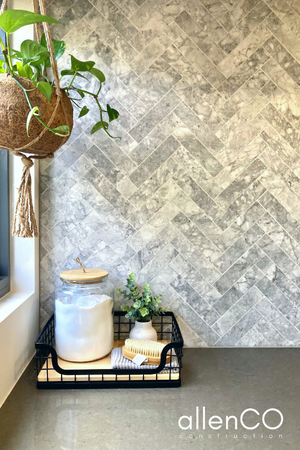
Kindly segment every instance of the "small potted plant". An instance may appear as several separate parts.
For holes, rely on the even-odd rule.
[[[157,334],[152,325],[152,317],[163,314],[169,310],[169,308],[162,308],[158,306],[161,301],[162,293],[157,296],[152,295],[148,284],[146,283],[142,292],[139,291],[135,283],[135,276],[132,272],[127,279],[126,290],[118,289],[118,292],[126,299],[134,303],[131,305],[122,305],[121,309],[127,313],[124,317],[135,320],[135,325],[130,334],[130,339],[138,339],[157,340]]]

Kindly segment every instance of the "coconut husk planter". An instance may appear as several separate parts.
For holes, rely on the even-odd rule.
[[[72,104],[64,91],[59,85],[59,78],[50,31],[49,24],[44,21],[43,26],[51,63],[54,80],[52,95],[49,102],[43,94],[32,84],[30,80],[16,75],[0,74],[0,147],[8,150],[14,154],[21,157],[24,165],[14,216],[12,235],[20,237],[39,237],[32,199],[30,169],[33,165],[33,159],[53,158],[55,153],[69,138],[73,125],[73,109]],[[28,137],[26,127],[26,122],[30,109],[23,90],[18,84],[19,82],[26,90],[31,104],[39,109],[40,118],[49,128],[54,129],[63,125],[68,126],[70,132],[68,136],[60,136],[50,131],[34,118],[30,121]],[[42,15],[46,15],[44,0],[33,0],[34,10],[37,14],[40,9]],[[1,15],[7,6],[7,0],[4,0],[0,9]],[[40,42],[41,31],[36,28],[37,36]]]
[[[0,74],[0,148],[8,149],[14,152],[28,153],[51,158],[58,149],[67,141],[69,137],[63,137],[56,135],[48,130],[36,120],[31,120],[29,128],[29,137],[26,131],[26,120],[29,113],[30,109],[22,89],[9,74]],[[40,115],[44,123],[53,128],[68,124],[71,133],[73,124],[73,107],[71,102],[63,90],[61,90],[62,95],[59,102],[55,89],[53,89],[50,104],[44,95],[34,87],[30,80],[19,76],[15,76],[21,85],[28,90],[28,96],[32,104],[39,107]]]

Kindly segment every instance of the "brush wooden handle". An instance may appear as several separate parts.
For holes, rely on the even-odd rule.
[[[124,344],[124,346],[122,348],[122,355],[126,358],[132,361],[134,358],[138,353],[132,352],[126,349]],[[147,356],[148,361],[143,363],[143,364],[154,365],[159,365],[161,361],[161,357],[159,357]],[[166,358],[166,364],[170,363],[170,357],[168,354]]]

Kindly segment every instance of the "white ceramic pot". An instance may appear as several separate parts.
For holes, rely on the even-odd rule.
[[[59,356],[66,360],[76,362],[83,362],[97,360],[109,354],[113,347],[114,334],[113,323],[113,300],[108,296],[103,294],[101,295],[72,296],[55,299],[55,332],[56,350]]]
[[[152,321],[144,322],[135,321],[135,325],[130,332],[130,339],[143,339],[157,341],[157,333],[155,329],[154,329],[152,325]]]

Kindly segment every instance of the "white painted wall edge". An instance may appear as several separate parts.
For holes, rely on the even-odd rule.
[[[34,346],[39,330],[39,240],[11,237],[11,292],[0,300],[0,405],[2,405],[34,355]],[[10,155],[11,219],[13,215],[14,207],[16,201],[17,191],[20,181],[23,165],[20,158]],[[39,217],[38,200],[39,167],[36,161],[31,171],[33,186],[33,198],[36,216]],[[23,28],[13,36],[12,47],[18,48],[21,41],[25,39],[33,39],[33,26]],[[10,0],[8,8],[32,10],[32,0]]]

